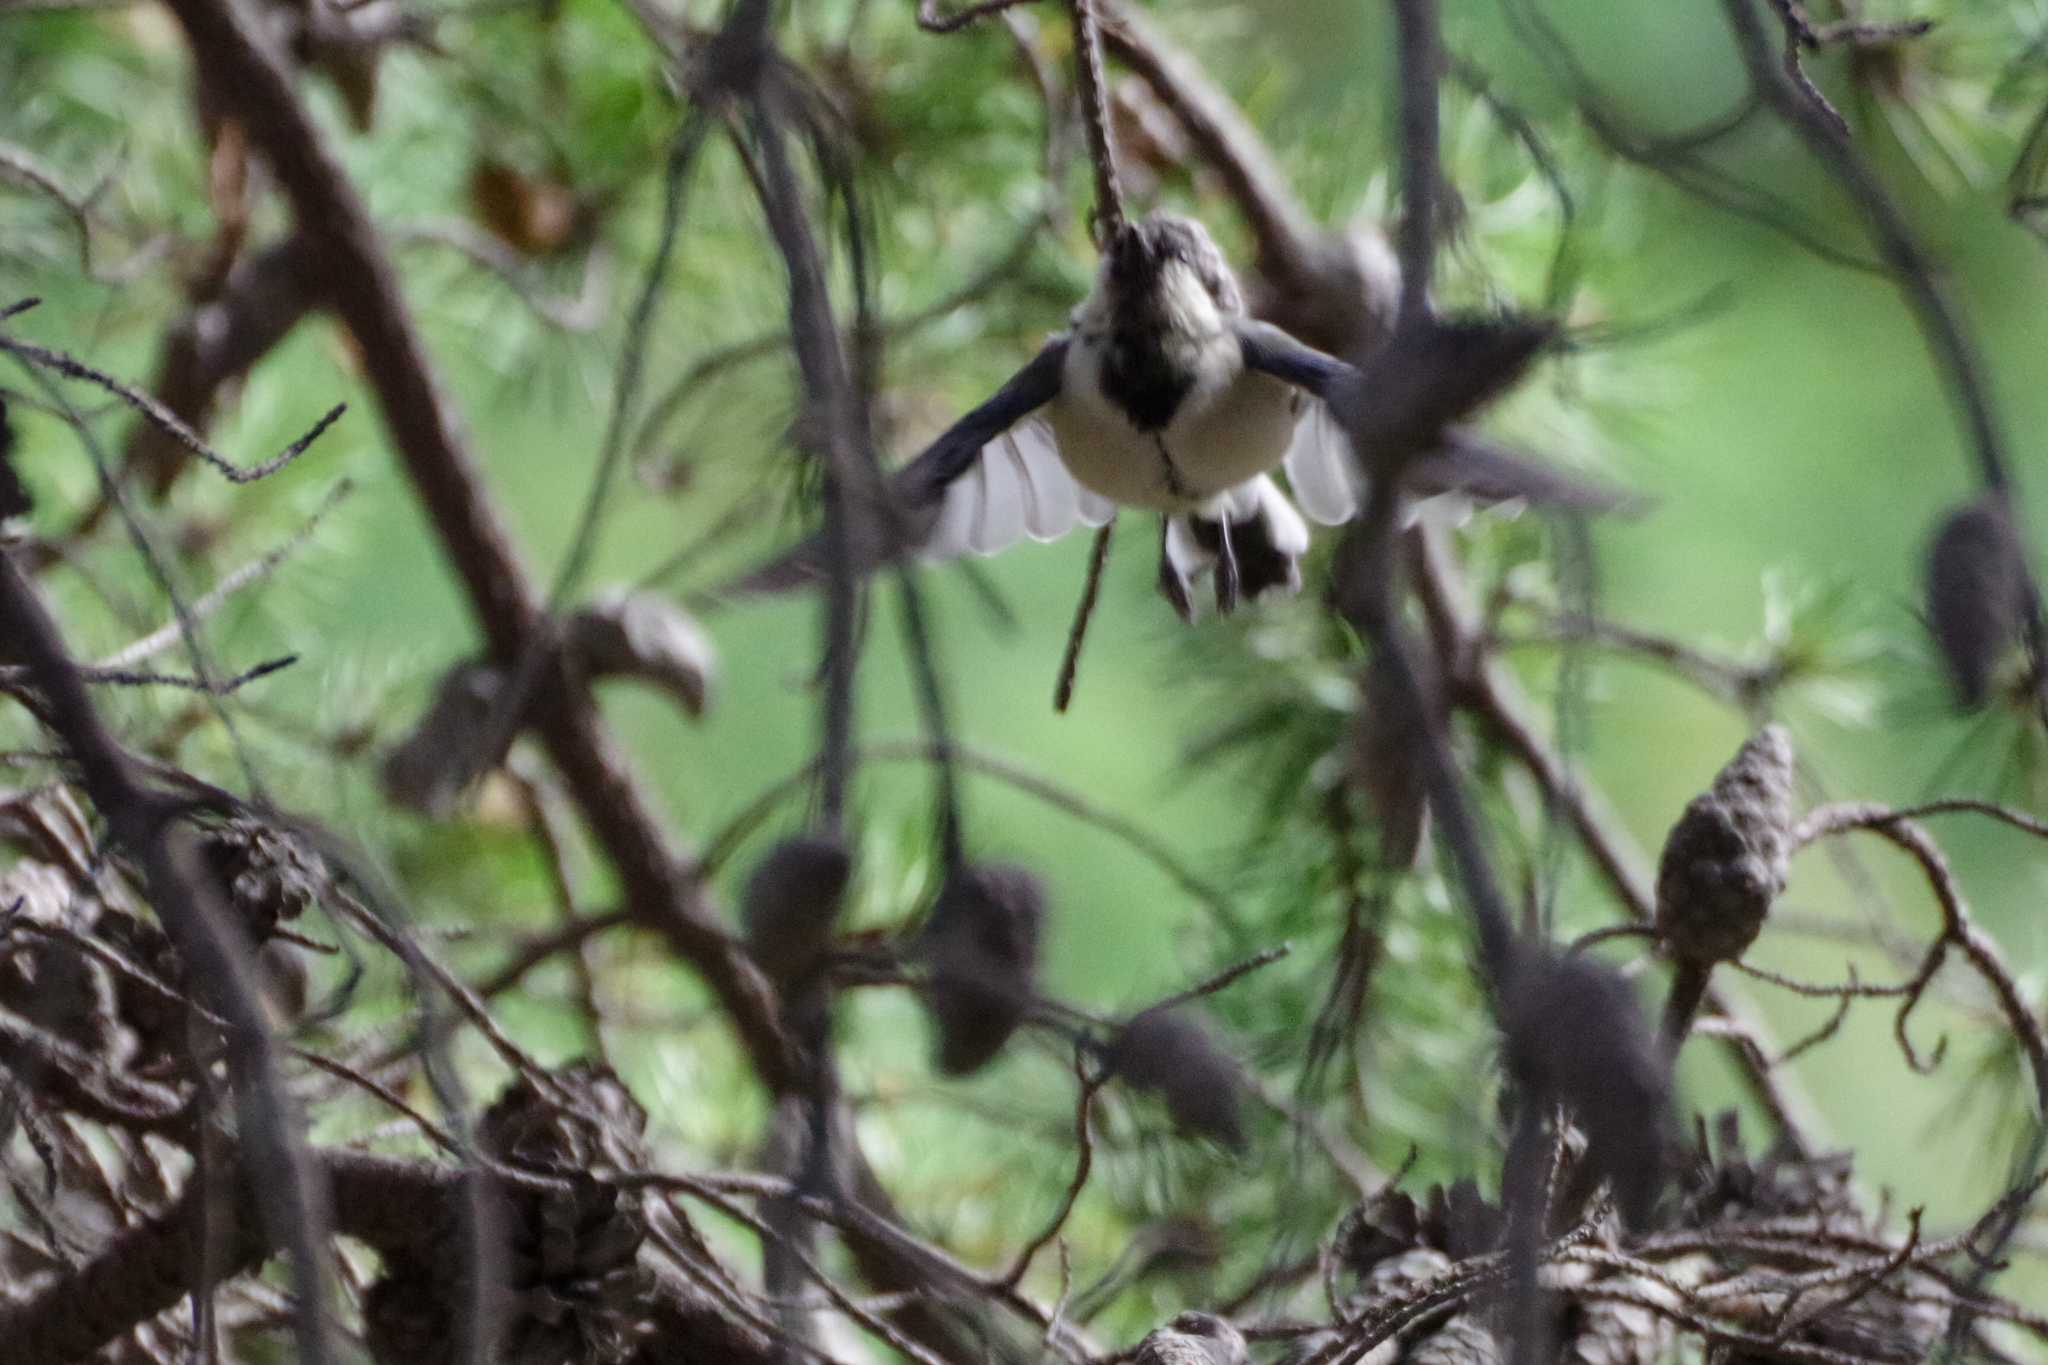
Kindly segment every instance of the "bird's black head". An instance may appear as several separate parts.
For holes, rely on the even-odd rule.
[[[1169,267],[1178,264],[1193,276],[1221,312],[1234,314],[1244,311],[1238,284],[1217,246],[1200,223],[1170,212],[1157,210],[1141,220],[1121,225],[1106,247],[1107,284],[1114,300],[1127,307],[1155,303],[1161,290],[1168,285]]]

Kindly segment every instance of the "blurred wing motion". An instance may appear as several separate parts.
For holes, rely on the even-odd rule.
[[[1058,395],[1068,342],[1056,336],[993,396],[961,418],[889,481],[897,517],[882,509],[852,522],[853,544],[848,547],[853,574],[862,577],[912,551],[933,559],[967,549],[989,554],[1027,533],[1049,538],[1063,507],[1072,506],[1074,522],[1095,508],[1062,467],[1042,420],[1026,420]],[[830,571],[830,553],[822,534],[812,536],[719,591],[715,596],[786,592],[824,579]],[[1037,501],[1027,512],[1023,497],[999,498],[999,490],[1034,491]],[[983,455],[1000,454],[993,465]]]
[[[1308,519],[1322,525],[1340,525],[1357,515],[1363,499],[1364,481],[1351,454],[1350,442],[1327,404],[1319,399],[1303,399],[1297,417],[1293,438],[1281,464],[1297,506]]]
[[[1057,539],[1079,526],[1100,527],[1115,515],[1114,503],[1080,486],[1062,462],[1049,422],[1034,414],[981,447],[979,458],[943,488],[938,517],[917,553],[928,562],[949,560],[965,553],[992,555],[1027,537],[1040,543]]]
[[[1364,469],[1373,465],[1370,448],[1355,456],[1339,412],[1350,413],[1365,430],[1430,431],[1429,448],[1406,463],[1405,484],[1416,495],[1460,494],[1484,502],[1525,501],[1533,505],[1577,512],[1601,512],[1628,508],[1641,501],[1627,492],[1538,463],[1504,443],[1462,426],[1442,426],[1444,418],[1468,413],[1498,394],[1551,335],[1547,327],[1512,319],[1505,322],[1442,323],[1435,329],[1428,355],[1368,364],[1369,374],[1303,344],[1269,324],[1246,320],[1238,324],[1245,365],[1298,387],[1307,397],[1282,464],[1297,503],[1310,520],[1330,526],[1355,517],[1364,499]]]
[[[1245,370],[1277,378],[1297,390],[1294,429],[1278,462],[1302,514],[1322,525],[1342,524],[1360,513],[1374,444],[1383,439],[1408,449],[1425,444],[1404,466],[1407,486],[1421,498],[1444,493],[1486,502],[1517,501],[1581,512],[1611,510],[1632,500],[1618,491],[1542,465],[1464,427],[1438,425],[1444,413],[1464,411],[1502,387],[1461,372],[1485,336],[1482,322],[1445,327],[1444,374],[1435,382],[1415,371],[1431,368],[1415,360],[1371,361],[1366,374],[1262,321],[1234,321]],[[852,521],[849,567],[859,577],[910,554],[927,562],[996,553],[1024,539],[1051,541],[1081,526],[1100,527],[1115,514],[1113,502],[1080,486],[1066,466],[1042,408],[1059,397],[1068,341],[1060,335],[993,396],[958,421],[889,481],[895,506]],[[1245,592],[1298,585],[1296,561],[1306,549],[1307,527],[1270,479],[1263,475],[1223,491],[1203,510],[1169,517],[1166,546],[1173,583],[1167,593],[1187,613],[1185,584],[1214,565],[1226,540],[1246,566]],[[832,561],[823,535],[814,535],[716,594],[774,593],[794,589],[824,578]],[[1363,459],[1355,455],[1347,422],[1368,434]],[[1535,346],[1518,332],[1509,337],[1524,360]],[[1388,380],[1384,404],[1378,380]]]

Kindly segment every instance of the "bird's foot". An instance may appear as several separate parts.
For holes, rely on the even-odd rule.
[[[1229,521],[1225,518],[1218,521],[1218,539],[1216,572],[1216,598],[1219,614],[1227,615],[1232,613],[1238,604],[1242,585],[1242,574],[1234,545]]]
[[[1166,540],[1171,521],[1162,520],[1162,541],[1157,583],[1158,590],[1172,606],[1185,623],[1193,624],[1196,614],[1189,579],[1175,563],[1167,547]]]

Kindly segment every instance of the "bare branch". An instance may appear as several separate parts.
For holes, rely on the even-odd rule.
[[[177,415],[148,394],[62,352],[0,335],[0,349],[67,377],[89,382],[109,391],[139,411],[192,454],[208,464],[233,484],[253,483],[279,471],[303,454],[346,410],[346,403],[333,406],[306,432],[272,458],[249,467],[238,466],[215,451]]]
[[[328,1361],[326,1223],[322,1195],[303,1156],[298,1119],[286,1090],[263,1008],[249,943],[204,872],[191,835],[173,822],[175,806],[139,783],[131,758],[104,726],[35,591],[12,562],[0,556],[0,637],[27,668],[47,707],[47,722],[69,749],[117,844],[145,870],[153,905],[212,1008],[228,1022],[226,1037],[243,1139],[270,1198],[265,1201],[265,1222],[279,1245],[290,1247],[299,1305],[295,1321],[300,1351],[310,1365]]]
[[[316,241],[325,269],[355,284],[335,301],[336,311],[356,337],[391,436],[498,660],[523,658],[543,627],[540,598],[478,473],[476,457],[401,300],[395,272],[360,201],[282,68],[224,0],[175,0],[173,10],[225,98],[232,100],[277,173],[301,225]],[[618,873],[635,917],[665,936],[674,951],[698,968],[719,997],[758,1071],[772,1084],[789,1074],[790,1057],[772,991],[731,939],[654,813],[654,805],[599,716],[586,689],[560,678],[545,690],[529,721],[543,739],[580,812]]]

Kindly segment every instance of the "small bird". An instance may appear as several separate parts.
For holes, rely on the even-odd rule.
[[[1151,1332],[1141,1343],[1135,1357],[1136,1365],[1249,1365],[1249,1353],[1246,1339],[1233,1324],[1213,1314],[1199,1310],[1180,1313],[1170,1323]]]
[[[1104,251],[1093,288],[1062,331],[991,397],[955,423],[891,480],[897,527],[858,533],[853,568],[863,573],[908,551],[928,562],[996,553],[1026,538],[1049,542],[1080,526],[1100,527],[1122,507],[1163,513],[1160,589],[1185,619],[1194,619],[1193,582],[1213,570],[1219,611],[1272,591],[1297,591],[1311,521],[1334,526],[1358,514],[1364,488],[1347,437],[1328,402],[1361,380],[1357,369],[1249,316],[1237,277],[1201,223],[1158,210],[1115,231]],[[1438,456],[1434,492],[1456,487],[1483,497],[1556,499],[1571,483],[1487,449],[1476,439],[1452,439],[1456,459]],[[824,576],[830,560],[815,537],[739,581],[733,591],[784,591]],[[1505,337],[1515,373],[1552,336],[1547,327],[1487,325],[1486,337]],[[1474,347],[1444,351],[1447,363],[1464,370]],[[1472,387],[1464,375],[1450,375],[1451,390]],[[1274,482],[1284,472],[1292,499]]]

